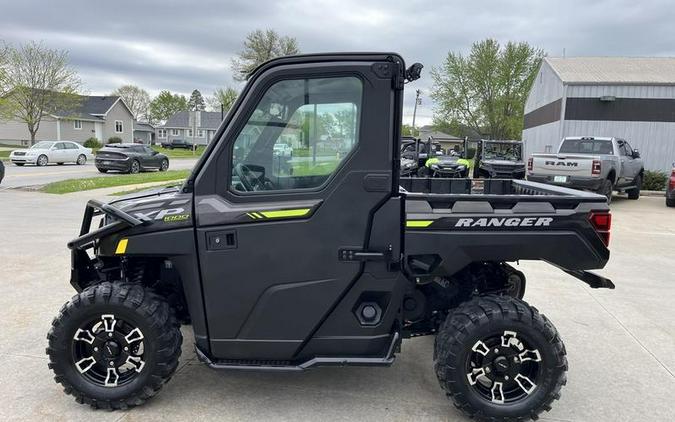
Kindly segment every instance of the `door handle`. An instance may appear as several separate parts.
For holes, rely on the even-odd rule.
[[[353,249],[343,248],[338,250],[338,259],[341,261],[387,261],[391,260],[392,253],[392,249],[391,245],[384,251],[368,251]]]

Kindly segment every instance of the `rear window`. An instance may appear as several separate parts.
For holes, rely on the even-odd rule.
[[[609,140],[585,139],[565,139],[562,144],[559,151],[561,153],[570,153],[593,154],[613,154],[612,142]]]

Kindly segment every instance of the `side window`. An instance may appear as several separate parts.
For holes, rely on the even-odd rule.
[[[350,76],[326,78],[286,80],[275,83],[266,92],[232,145],[232,175],[230,189],[238,192],[261,191],[276,191],[318,188],[326,182],[359,142],[359,126],[362,98],[362,81],[358,78]]]
[[[626,156],[631,157],[631,159],[633,155],[633,151],[629,144],[626,141],[624,144],[625,152]]]
[[[626,150],[626,146],[625,142],[621,140],[622,141],[618,141],[617,144],[619,150],[619,154],[622,156],[626,156],[627,155]]]
[[[74,149],[79,149],[78,145],[77,145],[73,143],[65,143],[65,145],[67,149],[71,149],[76,150]]]
[[[67,148],[63,142],[60,142],[55,145],[55,149],[59,150],[63,150]]]

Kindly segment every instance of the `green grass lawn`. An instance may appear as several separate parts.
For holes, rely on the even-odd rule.
[[[165,149],[160,146],[156,145],[151,148],[165,155],[171,159],[172,158],[180,159],[181,158],[199,158],[203,153],[206,147],[202,146],[197,147],[196,151],[189,150],[185,149]]]
[[[144,183],[170,181],[179,181],[185,179],[190,174],[190,170],[172,170],[164,172],[153,172],[134,174],[126,174],[104,177],[99,177],[80,179],[70,179],[51,183],[44,186],[40,190],[46,193],[61,194],[95,189],[138,184]]]
[[[0,150],[0,159],[8,159],[11,152],[11,150]]]

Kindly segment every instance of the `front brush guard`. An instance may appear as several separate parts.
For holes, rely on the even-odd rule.
[[[67,245],[70,250],[85,250],[91,248],[96,240],[114,234],[127,228],[147,224],[150,220],[142,220],[131,215],[109,204],[96,200],[89,200],[86,207],[80,232],[80,236],[70,241]],[[114,218],[114,221],[96,230],[90,232],[93,217],[104,214]]]

